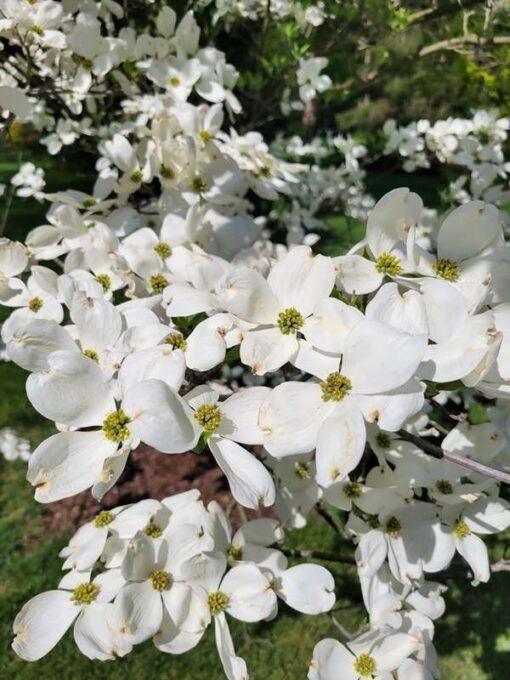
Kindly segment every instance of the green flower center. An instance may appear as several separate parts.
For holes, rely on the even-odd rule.
[[[208,597],[208,604],[211,614],[215,616],[219,614],[227,608],[229,601],[229,597],[224,593],[220,591],[212,592]]]
[[[302,327],[304,322],[302,314],[294,307],[290,307],[279,313],[277,320],[277,324],[281,332],[286,335],[290,334],[294,334]]]
[[[96,276],[96,281],[102,285],[104,291],[106,292],[110,289],[111,285],[111,281],[110,277],[106,274],[100,274]]]
[[[164,179],[171,180],[175,179],[176,174],[174,170],[170,167],[163,165],[162,165],[160,169],[160,174]]]
[[[192,186],[195,191],[199,193],[204,192],[207,188],[207,184],[205,180],[203,178],[199,177],[195,177],[192,182]]]
[[[100,590],[99,586],[94,583],[90,582],[86,582],[79,585],[72,591],[71,602],[76,605],[87,605],[92,603],[96,599],[98,595]]]
[[[86,349],[84,350],[83,351],[83,355],[94,361],[98,364],[99,359],[98,355],[96,351],[91,349]]]
[[[218,428],[222,419],[221,413],[218,407],[214,404],[207,403],[199,406],[194,413],[195,420],[208,432],[212,432]]]
[[[158,591],[163,591],[168,589],[171,583],[172,579],[171,574],[165,571],[156,570],[151,573],[149,577],[152,583],[152,588]]]
[[[179,86],[181,82],[180,78],[174,75],[169,79],[169,83],[174,87],[175,87]]]
[[[357,673],[363,677],[370,677],[375,673],[376,669],[376,662],[374,658],[368,654],[364,653],[358,656],[354,664],[354,669]]]
[[[160,526],[152,519],[151,519],[144,529],[144,533],[148,536],[153,539],[158,538],[162,535],[162,530]]]
[[[97,202],[94,198],[89,197],[91,198],[87,198],[82,201],[82,207],[87,208],[89,208],[94,206],[98,203]]]
[[[122,409],[117,410],[108,414],[104,420],[102,426],[104,435],[108,440],[120,443],[127,439],[130,433],[127,426],[130,422],[130,419]]]
[[[211,141],[212,137],[212,135],[206,130],[200,130],[198,134],[199,138],[205,143]]]
[[[164,289],[168,286],[168,282],[166,278],[161,274],[157,274],[150,277],[149,282],[153,292],[158,293],[162,293]]]
[[[433,266],[433,269],[438,276],[448,281],[453,282],[457,281],[459,277],[460,273],[460,269],[459,265],[456,261],[449,259],[445,258],[441,258],[436,261]]]
[[[378,272],[385,275],[394,276],[398,275],[402,272],[402,268],[400,260],[396,256],[389,253],[382,253],[377,259],[375,265]]]
[[[445,495],[449,495],[453,493],[453,487],[451,483],[447,480],[438,480],[436,483],[436,487],[441,493]]]
[[[238,561],[242,559],[243,555],[243,547],[239,545],[237,545],[231,544],[227,551],[227,554],[230,560],[234,561]]]
[[[42,299],[38,297],[34,297],[29,301],[28,306],[28,307],[31,311],[35,313],[39,311],[43,306],[43,301]]]
[[[176,333],[169,336],[165,339],[165,343],[171,346],[173,350],[179,349],[185,351],[187,347],[187,343],[184,338],[184,336],[180,333]]]
[[[107,526],[114,520],[114,516],[112,512],[105,510],[98,512],[94,521],[94,525],[98,528],[102,528]]]
[[[347,377],[337,372],[335,372],[328,375],[325,381],[321,381],[320,385],[322,392],[322,397],[323,401],[340,401],[345,398],[352,388],[352,383]]]
[[[308,479],[311,477],[309,464],[302,462],[296,462],[294,465],[294,472],[296,476],[303,480]]]
[[[391,445],[391,439],[390,435],[386,432],[381,431],[377,433],[376,438],[376,442],[381,448],[385,449],[389,449]]]
[[[143,174],[141,170],[135,170],[130,177],[130,180],[134,183],[139,183],[141,182],[143,178]]]
[[[348,482],[343,486],[343,491],[347,498],[352,499],[361,497],[362,489],[361,485],[357,482]]]
[[[457,538],[461,539],[466,537],[472,533],[470,529],[464,520],[458,520],[455,524],[454,529],[454,533]]]
[[[402,528],[401,523],[394,515],[387,520],[385,529],[387,534],[392,538],[397,538],[399,535]]]
[[[155,245],[153,249],[160,257],[164,258],[168,257],[171,253],[171,248],[168,244],[164,242],[161,242],[156,245]]]
[[[40,26],[36,24],[34,24],[30,27],[30,31],[40,36],[43,36],[44,34],[44,29]]]

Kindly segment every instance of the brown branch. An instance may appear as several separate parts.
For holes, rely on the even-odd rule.
[[[342,527],[338,524],[334,517],[319,503],[316,506],[316,510],[319,515],[333,528],[333,530],[344,538],[347,538],[346,534]]]
[[[503,483],[510,484],[510,474],[483,464],[456,453],[446,451],[440,447],[419,436],[410,433],[404,430],[399,430],[397,433],[400,439],[413,443],[424,452],[433,457],[439,459],[444,459],[468,469],[472,471],[489,477]]]
[[[285,556],[289,557],[305,559],[314,559],[324,561],[350,565],[356,565],[355,559],[353,556],[338,554],[333,552],[309,550],[292,549],[278,548]]]
[[[454,38],[443,40],[424,47],[420,50],[419,55],[421,57],[426,56],[437,51],[446,50],[456,50],[467,45],[471,45],[479,47],[495,45],[510,44],[510,36],[481,37],[475,34],[466,34],[466,35]]]

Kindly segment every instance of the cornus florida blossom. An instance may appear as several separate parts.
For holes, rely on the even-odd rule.
[[[289,361],[299,361],[300,345],[298,334],[306,335],[307,323],[317,305],[328,298],[334,283],[334,270],[332,261],[320,255],[313,257],[310,248],[303,246],[294,249],[272,267],[266,281],[254,271],[246,268],[233,269],[218,285],[219,302],[230,312],[245,322],[256,324],[257,328],[244,332],[240,348],[241,361],[249,366],[255,374],[261,375],[279,368]]]
[[[332,82],[329,76],[320,73],[328,64],[328,60],[325,58],[316,58],[302,59],[297,73],[297,78],[299,86],[299,94],[302,101],[307,102],[311,101],[318,93],[322,93],[331,87]]]
[[[319,565],[302,565],[288,568],[282,554],[281,560],[265,559],[257,566],[252,560],[255,555],[269,557],[272,549],[258,544],[269,545],[283,537],[274,520],[254,520],[239,529],[229,550],[234,566],[228,570],[227,558],[220,552],[225,538],[217,529],[228,526],[228,521],[220,507],[213,503],[206,509],[195,492],[186,492],[159,501],[148,499],[131,506],[100,511],[94,520],[80,529],[60,555],[66,559],[64,568],[73,567],[61,580],[59,590],[41,594],[29,601],[17,616],[14,625],[13,649],[26,660],[36,660],[49,652],[75,620],[74,636],[79,649],[89,658],[105,660],[125,655],[136,645],[152,637],[157,648],[165,653],[180,654],[197,645],[213,618],[218,652],[227,677],[237,679],[247,677],[245,660],[236,657],[225,614],[246,622],[254,622],[273,617],[277,610],[277,595],[293,608],[310,615],[328,611],[334,604],[334,581],[328,571]],[[102,563],[107,568],[91,580],[89,575]],[[44,630],[44,619],[56,622],[51,631]],[[57,607],[63,607],[62,616],[58,621]]]
[[[1,327],[7,356],[28,373],[26,390],[29,401],[57,430],[29,456],[27,477],[39,502],[53,502],[90,488],[99,501],[120,480],[132,450],[142,443],[165,454],[209,456],[225,478],[233,502],[204,504],[197,490],[115,507],[103,503],[60,552],[65,573],[57,589],[35,596],[15,618],[13,650],[26,660],[46,655],[71,626],[79,649],[90,659],[115,660],[150,639],[161,652],[180,655],[196,646],[211,623],[224,673],[231,680],[248,678],[247,662],[236,652],[228,624],[230,617],[247,623],[272,621],[285,606],[306,615],[329,615],[335,604],[335,578],[318,560],[348,562],[358,571],[367,624],[341,642],[328,638],[310,649],[310,679],[438,677],[433,627],[447,606],[440,574],[451,565],[477,584],[487,582],[493,568],[483,537],[510,527],[510,511],[501,488],[509,480],[510,302],[509,256],[503,215],[495,205],[504,203],[506,119],[478,111],[471,119],[386,127],[388,153],[399,152],[409,166],[424,167],[433,156],[468,170],[473,201],[460,181],[452,189],[463,204],[437,220],[410,189],[396,188],[375,202],[365,191],[362,160],[370,150],[353,135],[265,140],[258,130],[235,130],[237,70],[214,45],[205,44],[193,12],[180,17],[169,7],[148,11],[143,29],[132,24],[119,3],[1,1],[0,33],[8,55],[0,69],[0,102],[5,135],[27,125],[51,154],[81,143],[95,156],[96,180],[86,192],[70,188],[44,195],[42,173],[27,163],[12,180],[11,193],[48,200],[46,219],[20,242],[0,238],[0,302],[10,314]],[[350,214],[367,220],[366,236],[346,254],[330,257],[311,250],[319,242],[322,212],[341,200]],[[321,516],[346,543],[342,551],[296,549],[297,531],[288,547],[286,530],[302,527]],[[328,61],[301,55],[296,81],[308,115],[311,101],[333,84],[322,72]],[[272,16],[293,17],[300,27],[319,25],[326,16],[322,4],[305,8],[284,0],[270,3]],[[216,17],[258,17],[268,3],[216,2]],[[271,230],[286,226],[286,245],[271,241]],[[18,444],[9,430],[3,437],[10,457]],[[340,152],[341,165],[324,165]],[[266,514],[245,517],[245,509]]]

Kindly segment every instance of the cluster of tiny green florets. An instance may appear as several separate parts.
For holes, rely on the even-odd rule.
[[[445,495],[449,495],[453,493],[453,487],[450,481],[446,480],[438,480],[436,483],[436,487],[440,492],[441,493]]]
[[[171,180],[175,179],[176,175],[175,171],[171,167],[163,165],[162,165],[160,169],[160,174],[164,179]]]
[[[204,129],[198,132],[198,136],[201,140],[202,142],[206,143],[210,141],[211,141],[212,137],[211,133]]]
[[[117,410],[108,414],[104,420],[102,426],[104,435],[108,440],[120,443],[129,437],[129,430],[127,426],[131,420],[121,408]]]
[[[171,583],[172,577],[167,571],[156,570],[150,573],[150,578],[153,589],[160,591],[167,590]]]
[[[344,494],[350,499],[359,498],[362,492],[362,487],[360,483],[356,482],[348,482],[344,485],[343,490]]]
[[[217,615],[224,611],[228,605],[229,601],[229,597],[224,593],[220,591],[212,592],[208,597],[208,604],[210,611],[212,615]]]
[[[231,544],[227,551],[228,558],[232,561],[238,561],[242,559],[243,555],[243,547],[240,545]]]
[[[340,401],[345,398],[352,388],[352,384],[349,378],[337,372],[335,372],[328,375],[325,381],[321,381],[320,385],[322,392],[322,399],[325,401]]]
[[[311,477],[309,464],[303,462],[297,461],[299,462],[294,463],[294,472],[296,476],[303,480],[308,479]]]
[[[43,300],[39,297],[34,297],[28,301],[28,308],[33,312],[35,313],[39,311],[43,306]]]
[[[304,321],[301,313],[294,307],[290,307],[279,313],[277,323],[279,329],[284,335],[295,334],[302,326]]]
[[[113,513],[107,510],[101,510],[96,516],[94,522],[95,527],[100,528],[106,527],[113,521],[115,517]]]
[[[165,343],[171,346],[173,350],[178,349],[185,351],[187,347],[187,343],[182,333],[175,333],[170,335],[165,339]]]
[[[376,662],[374,658],[368,654],[362,652],[356,659],[354,665],[354,669],[360,676],[365,677],[371,677],[375,673],[376,669]]]
[[[212,432],[218,428],[222,419],[221,413],[218,407],[214,404],[207,403],[199,406],[194,413],[195,420],[208,432]]]
[[[461,539],[471,534],[471,530],[465,521],[460,518],[455,524],[454,529],[454,533],[457,538]]]
[[[72,592],[71,598],[71,602],[76,605],[84,605],[91,604],[97,597],[99,593],[100,589],[98,585],[94,583],[90,582],[86,582],[81,584],[74,588]]]
[[[167,286],[168,286],[168,282],[166,278],[161,274],[157,274],[150,277],[149,281],[151,288],[154,293],[162,293]]]
[[[192,182],[192,186],[194,190],[195,191],[199,193],[205,192],[207,188],[207,184],[206,182],[203,178],[199,177],[195,177]]]
[[[401,523],[394,515],[387,520],[385,528],[387,534],[392,538],[397,538],[399,535],[402,528]]]
[[[382,253],[377,259],[375,263],[376,270],[380,273],[385,275],[392,276],[397,276],[402,272],[402,268],[400,260],[396,256],[389,253]]]
[[[162,528],[151,518],[149,522],[143,530],[145,534],[151,538],[159,538],[162,534]]]
[[[164,258],[168,257],[171,253],[171,249],[170,245],[164,242],[159,242],[159,243],[155,245],[153,249],[160,257]]]
[[[83,350],[83,355],[87,357],[97,363],[98,363],[99,359],[98,355],[96,351],[91,349],[87,349]]]
[[[138,183],[142,181],[143,177],[143,173],[140,170],[136,170],[131,174],[130,178],[133,183]]]
[[[103,288],[104,291],[106,292],[110,289],[111,285],[111,281],[110,277],[106,274],[99,274],[96,276],[96,280],[100,283]]]
[[[453,282],[457,281],[459,277],[460,273],[460,269],[459,264],[455,261],[450,259],[444,258],[440,258],[434,263],[433,268],[436,274],[440,277],[448,281]]]
[[[376,435],[375,439],[378,446],[384,449],[389,449],[391,445],[391,438],[389,434],[387,432],[383,431],[379,431]]]

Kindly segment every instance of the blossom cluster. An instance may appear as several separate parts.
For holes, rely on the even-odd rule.
[[[238,72],[215,47],[200,47],[200,30],[191,11],[179,20],[167,5],[139,32],[130,26],[114,32],[124,10],[115,2],[93,3],[2,0],[0,30],[13,49],[2,66],[0,96],[6,126],[29,123],[40,131],[50,154],[87,137],[92,144],[98,178],[88,194],[72,188],[44,195],[41,172],[25,166],[16,182],[49,203],[45,223],[30,231],[23,242],[0,237],[0,304],[12,311],[0,330],[8,358],[27,371],[26,394],[32,406],[56,428],[29,456],[27,477],[39,503],[58,501],[88,489],[99,502],[119,480],[140,442],[167,455],[210,455],[224,474],[234,501],[241,507],[273,514],[244,524],[234,535],[226,513],[216,503],[204,504],[195,492],[103,510],[76,533],[62,553],[66,573],[57,588],[28,601],[15,620],[13,650],[28,661],[43,657],[73,624],[76,646],[88,657],[107,661],[152,638],[160,651],[180,654],[195,646],[213,619],[220,658],[228,680],[246,680],[246,663],[235,654],[225,614],[246,622],[267,621],[277,616],[278,598],[305,615],[330,612],[335,602],[333,577],[325,568],[308,563],[289,567],[281,543],[286,529],[304,527],[313,510],[333,506],[345,521],[338,529],[352,550],[370,623],[346,645],[327,638],[316,645],[308,674],[311,680],[346,678],[437,677],[433,622],[444,612],[443,586],[433,579],[461,557],[475,585],[491,578],[489,555],[482,537],[510,527],[510,507],[501,493],[510,463],[510,253],[500,208],[477,198],[447,213],[433,235],[423,231],[427,217],[420,196],[403,187],[389,192],[375,204],[363,191],[365,146],[345,135],[304,143],[298,136],[270,147],[258,131],[239,133],[224,120],[240,110],[234,90]],[[312,252],[322,206],[342,200],[367,219],[366,236],[346,254],[332,257]],[[305,100],[325,85],[321,62],[312,64],[312,83],[301,83]],[[271,240],[271,223],[290,225],[286,244]],[[33,82],[53,83],[52,95],[38,101],[31,89]],[[499,133],[484,144],[496,155],[506,127],[495,120]],[[482,136],[470,129],[459,144],[464,151]],[[325,169],[321,164],[340,151],[342,164]],[[96,106],[106,94],[116,100],[113,110]],[[19,72],[20,59],[33,75],[28,83]],[[265,215],[256,215],[263,199],[272,202]],[[314,160],[312,168],[285,159]],[[469,414],[483,410],[479,422]]]
[[[408,598],[437,598],[441,589],[424,578],[448,567],[457,550],[469,563],[475,583],[489,579],[488,552],[478,534],[494,533],[510,526],[510,512],[495,480],[447,461],[435,461],[401,434],[421,435],[428,425],[425,386],[460,383],[491,399],[508,395],[508,282],[500,262],[505,243],[499,209],[481,202],[470,202],[449,213],[439,230],[437,255],[426,251],[412,238],[423,206],[417,194],[398,188],[381,199],[368,217],[367,236],[352,254],[333,258],[313,254],[307,245],[279,251],[265,270],[255,250],[248,262],[207,254],[187,235],[178,246],[169,245],[170,231],[143,227],[120,239],[104,222],[73,231],[81,216],[79,208],[62,203],[53,227],[59,238],[50,246],[66,256],[62,275],[28,260],[38,251],[5,238],[2,243],[3,302],[16,308],[1,329],[10,359],[29,371],[26,396],[42,415],[54,421],[59,432],[37,446],[29,461],[28,477],[40,502],[55,501],[90,487],[98,500],[114,485],[125,467],[129,453],[141,441],[167,454],[208,449],[225,474],[235,501],[248,508],[273,505],[284,526],[302,526],[319,498],[349,514],[345,529],[357,544],[356,560],[373,629],[352,661],[360,667],[359,657],[384,666],[379,646],[396,644],[408,653],[398,663],[424,662],[435,615],[400,615],[390,621],[378,598],[408,607]],[[508,431],[506,410],[495,406],[494,425],[461,423],[451,430],[441,445],[470,459],[505,467],[508,463]],[[231,351],[260,383],[244,388],[201,378],[228,361]],[[124,292],[127,299],[117,304],[112,292]],[[403,646],[391,635],[411,636]],[[285,379],[286,370],[295,371],[295,380]],[[375,457],[366,468],[367,450]],[[281,375],[274,388],[270,375]]]
[[[76,646],[87,658],[105,661],[125,656],[134,646],[152,638],[158,651],[180,655],[198,645],[208,626],[213,624],[219,657],[228,678],[248,678],[245,660],[236,656],[228,624],[229,617],[249,623],[272,619],[277,615],[279,598],[294,610],[309,615],[327,612],[335,603],[333,576],[324,567],[314,564],[301,564],[289,567],[286,556],[275,546],[284,536],[277,520],[261,518],[247,522],[234,532],[227,516],[215,501],[205,505],[194,490],[159,500],[146,499],[135,504],[100,511],[94,519],[81,527],[60,554],[65,572],[56,589],[37,595],[24,606],[15,619],[13,648],[24,660],[35,661],[48,653],[72,625]]]
[[[301,2],[294,0],[201,0],[201,4],[205,6],[214,3],[215,7],[214,22],[220,20],[226,23],[227,28],[240,18],[254,20],[270,15],[276,20],[295,19],[298,25],[303,29],[320,26],[326,18],[325,4],[322,0],[304,7]]]
[[[29,441],[23,437],[19,437],[13,429],[9,427],[0,428],[0,452],[7,461],[13,461],[19,459],[24,461],[28,461],[31,451],[31,446]]]
[[[505,157],[505,146],[510,126],[510,119],[498,116],[498,112],[494,110],[480,110],[474,112],[472,118],[449,118],[432,123],[424,119],[401,127],[393,120],[388,120],[383,127],[386,138],[385,154],[398,154],[404,159],[403,168],[408,172],[412,172],[418,168],[428,168],[434,162],[460,167],[462,174],[450,185],[450,192],[454,201],[460,203],[475,198],[502,205],[507,204],[510,196],[508,189],[508,179],[510,166]]]
[[[368,155],[368,148],[350,136],[337,134],[326,138],[317,136],[305,143],[299,135],[288,138],[278,137],[273,143],[271,147],[275,155],[296,162],[306,162],[308,167],[300,175],[300,183],[289,183],[289,191],[280,196],[269,216],[270,220],[287,227],[287,244],[303,244],[313,245],[327,228],[323,217],[339,210],[345,215],[356,218],[364,222],[375,202],[372,196],[367,192],[364,181],[366,174],[362,164]]]

